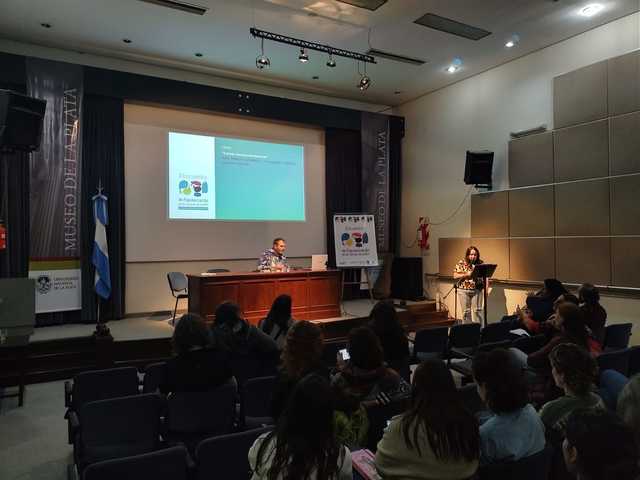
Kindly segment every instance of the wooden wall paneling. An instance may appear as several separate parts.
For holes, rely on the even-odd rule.
[[[639,50],[617,57],[608,60],[608,107],[610,115],[616,115],[630,112],[636,110],[640,110],[640,50]]]
[[[555,185],[555,204],[556,236],[597,236],[610,234],[609,179],[586,181],[568,183]]]
[[[539,134],[526,136],[522,138],[511,140],[508,145],[508,161],[509,187],[518,187],[553,183],[554,175],[553,144],[553,132],[547,132]]]
[[[611,235],[640,235],[640,174],[636,175],[610,178],[611,197]]]
[[[556,278],[555,253],[555,238],[526,238],[516,239],[512,238],[509,242],[509,279],[519,281],[542,281],[546,278]]]
[[[493,278],[503,280],[509,279],[509,240],[505,238],[503,239],[473,238],[470,240],[473,245],[477,247],[481,254],[481,259],[486,263],[497,264],[497,268]]]
[[[637,269],[640,265],[640,237],[631,237],[617,238],[615,237],[611,239],[612,267],[612,285],[624,287],[640,288],[640,276]]]
[[[509,191],[509,237],[551,237],[555,235],[554,186],[545,186],[543,187],[537,187],[518,189]]]
[[[439,238],[439,271],[440,275],[452,276],[456,263],[463,258],[467,247],[471,245],[471,238],[464,238],[458,237],[456,238]]]
[[[613,175],[640,173],[640,112],[633,113],[610,118],[610,174]]]
[[[508,237],[508,191],[501,191],[499,192],[494,192],[475,194],[471,196],[471,236],[475,238],[478,237]]]
[[[576,283],[582,283],[587,282],[599,285],[611,285],[611,237],[597,237],[595,238],[556,238],[556,269],[557,277],[561,282]]]
[[[554,176],[556,182],[605,177],[609,175],[609,136],[608,119],[557,130],[553,132],[554,144]]]
[[[606,117],[608,112],[607,95],[607,60],[591,65],[554,78],[553,89],[554,128],[560,128]]]

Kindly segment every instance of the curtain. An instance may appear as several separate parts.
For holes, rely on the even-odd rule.
[[[111,297],[100,304],[101,320],[117,319],[124,317],[125,301],[125,238],[124,215],[124,104],[122,99],[90,95],[84,95],[82,164],[82,202],[81,213],[83,230],[81,235],[82,247],[81,259],[82,269],[82,316],[84,322],[93,323],[97,320],[97,296],[94,290],[94,268],[91,261],[95,231],[92,198],[101,182],[104,195],[108,197],[108,215],[107,236],[111,281]]]

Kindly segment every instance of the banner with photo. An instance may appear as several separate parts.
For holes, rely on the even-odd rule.
[[[30,175],[31,248],[30,255],[29,276],[36,280],[36,313],[75,310],[81,309],[80,252],[80,216],[81,120],[83,89],[83,71],[82,66],[34,58],[27,58],[27,83],[28,95],[48,101],[43,124],[42,142],[39,150],[31,154]]]
[[[390,170],[389,141],[390,135],[389,116],[375,113],[363,112],[362,117],[361,139],[362,149],[362,212],[373,214],[375,218],[377,247],[378,252],[388,252],[390,248],[390,199],[389,178]]]
[[[378,265],[378,258],[376,242],[376,235],[375,220],[373,215],[349,214],[337,214],[333,217],[336,260],[336,267],[373,267]]]

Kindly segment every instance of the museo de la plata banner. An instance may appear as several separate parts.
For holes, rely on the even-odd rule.
[[[31,154],[30,209],[31,246],[29,269],[29,277],[35,279],[36,289],[36,313],[76,310],[81,309],[80,231],[80,186],[81,146],[80,141],[83,88],[83,74],[82,67],[65,63],[32,58],[27,59],[27,73],[28,95],[48,101],[43,125],[42,142],[39,150]]]

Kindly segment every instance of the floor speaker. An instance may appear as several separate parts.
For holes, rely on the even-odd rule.
[[[424,299],[422,279],[422,257],[395,257],[393,263],[391,277],[391,293],[393,298],[417,301]]]

